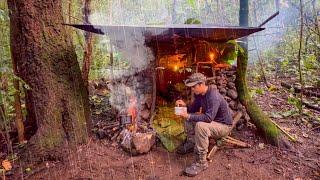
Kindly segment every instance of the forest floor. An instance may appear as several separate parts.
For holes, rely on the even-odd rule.
[[[316,117],[320,116],[318,112],[306,110],[310,112],[302,116],[292,114],[293,105],[288,104],[287,100],[289,95],[288,90],[282,89],[279,82],[273,82],[279,89],[275,91],[269,91],[265,88],[263,83],[251,83],[250,86],[255,88],[264,89],[263,93],[256,94],[255,99],[262,109],[277,123],[297,139],[297,143],[292,143],[294,149],[288,150],[283,150],[268,144],[258,135],[254,126],[246,126],[239,130],[234,130],[231,136],[253,145],[251,148],[222,147],[215,155],[207,170],[194,178],[203,180],[208,179],[292,179],[296,180],[305,179],[320,179],[320,135],[319,121]],[[64,162],[46,162],[36,165],[20,167],[21,171],[12,176],[18,178],[22,176],[28,179],[113,179],[117,180],[124,179],[144,179],[149,180],[166,179],[187,179],[187,177],[182,175],[182,170],[193,162],[193,154],[181,155],[167,152],[158,142],[149,153],[138,156],[131,156],[120,148],[117,143],[109,141],[105,139],[99,140],[95,138],[91,138],[88,144],[78,147],[76,152],[70,152]],[[32,171],[25,173],[26,168],[32,169]]]

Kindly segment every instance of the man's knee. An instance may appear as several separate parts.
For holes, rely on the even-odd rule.
[[[209,132],[208,123],[202,122],[197,122],[195,126],[195,134],[201,134],[199,133],[209,135]]]

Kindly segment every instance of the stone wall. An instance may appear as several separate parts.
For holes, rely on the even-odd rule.
[[[216,85],[221,95],[222,94],[223,95],[225,99],[228,103],[231,110],[233,114],[238,111],[241,111],[243,115],[242,117],[242,121],[239,122],[248,122],[250,119],[249,115],[247,114],[246,109],[240,102],[238,98],[238,95],[235,84],[236,76],[236,66],[233,66],[229,68],[225,68],[217,69],[215,71],[215,76],[211,81],[210,83]]]

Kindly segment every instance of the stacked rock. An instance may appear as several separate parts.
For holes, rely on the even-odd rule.
[[[235,83],[236,77],[236,68],[237,67],[233,66],[230,68],[216,69],[215,72],[215,76],[212,78],[211,83],[216,85],[219,91],[223,96],[228,103],[230,108],[232,112],[232,114],[234,114],[239,111],[241,111],[243,115],[242,117],[242,121],[239,122],[245,122],[243,123],[249,122],[250,118],[246,110],[245,106],[242,105],[239,100],[237,91]]]

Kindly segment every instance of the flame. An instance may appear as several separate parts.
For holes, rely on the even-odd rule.
[[[174,71],[177,71],[178,70],[178,66],[176,65],[174,65]]]
[[[132,96],[129,101],[129,106],[127,110],[128,115],[132,116],[132,124],[127,127],[131,132],[136,132],[137,130],[137,106],[136,108],[137,101],[135,97],[133,96]]]
[[[210,52],[209,55],[210,60],[213,61],[215,57],[215,54],[212,52]]]

